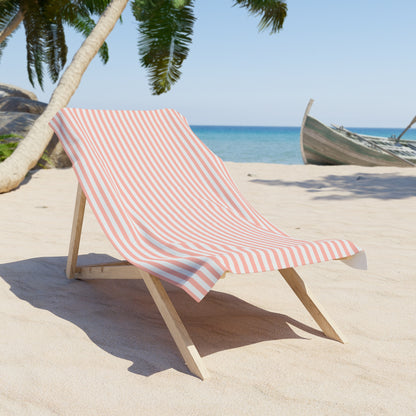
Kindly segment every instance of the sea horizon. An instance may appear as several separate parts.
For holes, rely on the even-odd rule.
[[[193,131],[215,154],[225,161],[249,163],[303,164],[300,146],[300,126],[268,126],[214,125],[190,125]],[[346,128],[359,134],[366,134],[375,136],[388,137],[394,135],[397,137],[404,129],[400,127],[383,128],[367,127],[346,127]],[[410,140],[416,140],[416,129],[410,129],[402,138]]]

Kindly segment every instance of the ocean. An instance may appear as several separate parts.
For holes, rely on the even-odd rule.
[[[194,132],[211,150],[225,161],[242,162],[252,162],[286,164],[303,164],[300,147],[300,127],[265,127],[243,126],[190,126]],[[397,136],[402,132],[404,128],[358,128],[348,127],[346,128],[357,133],[384,137]],[[411,129],[402,137],[405,139],[416,140],[416,129]]]

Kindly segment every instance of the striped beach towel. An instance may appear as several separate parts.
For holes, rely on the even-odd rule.
[[[168,109],[152,111],[118,111],[65,108],[56,115],[50,124],[60,139],[91,207],[108,238],[122,257],[132,264],[161,279],[180,287],[199,302],[225,272],[241,273],[260,272],[282,269],[352,256],[361,250],[351,242],[338,239],[307,241],[292,238],[277,228],[250,206],[240,194],[221,159],[214,154],[195,136],[184,117],[175,111]]]

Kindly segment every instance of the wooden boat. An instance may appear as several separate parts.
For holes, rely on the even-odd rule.
[[[341,165],[346,164],[366,166],[394,166],[403,167],[416,166],[416,141],[406,140],[399,140],[403,134],[407,131],[416,120],[416,116],[409,125],[398,138],[388,138],[357,134],[350,131],[342,127],[332,126],[330,128],[308,114],[314,100],[310,100],[306,109],[302,123],[300,139],[301,149],[304,164],[330,165]]]

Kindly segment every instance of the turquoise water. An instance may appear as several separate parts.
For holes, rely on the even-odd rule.
[[[300,127],[264,127],[242,126],[191,126],[196,135],[216,154],[225,161],[242,162],[253,162],[287,164],[303,164],[300,148]],[[397,136],[403,131],[403,128],[347,128],[350,130],[362,134],[366,134],[384,137]],[[407,139],[416,140],[416,129],[412,129],[407,132],[403,138]]]

